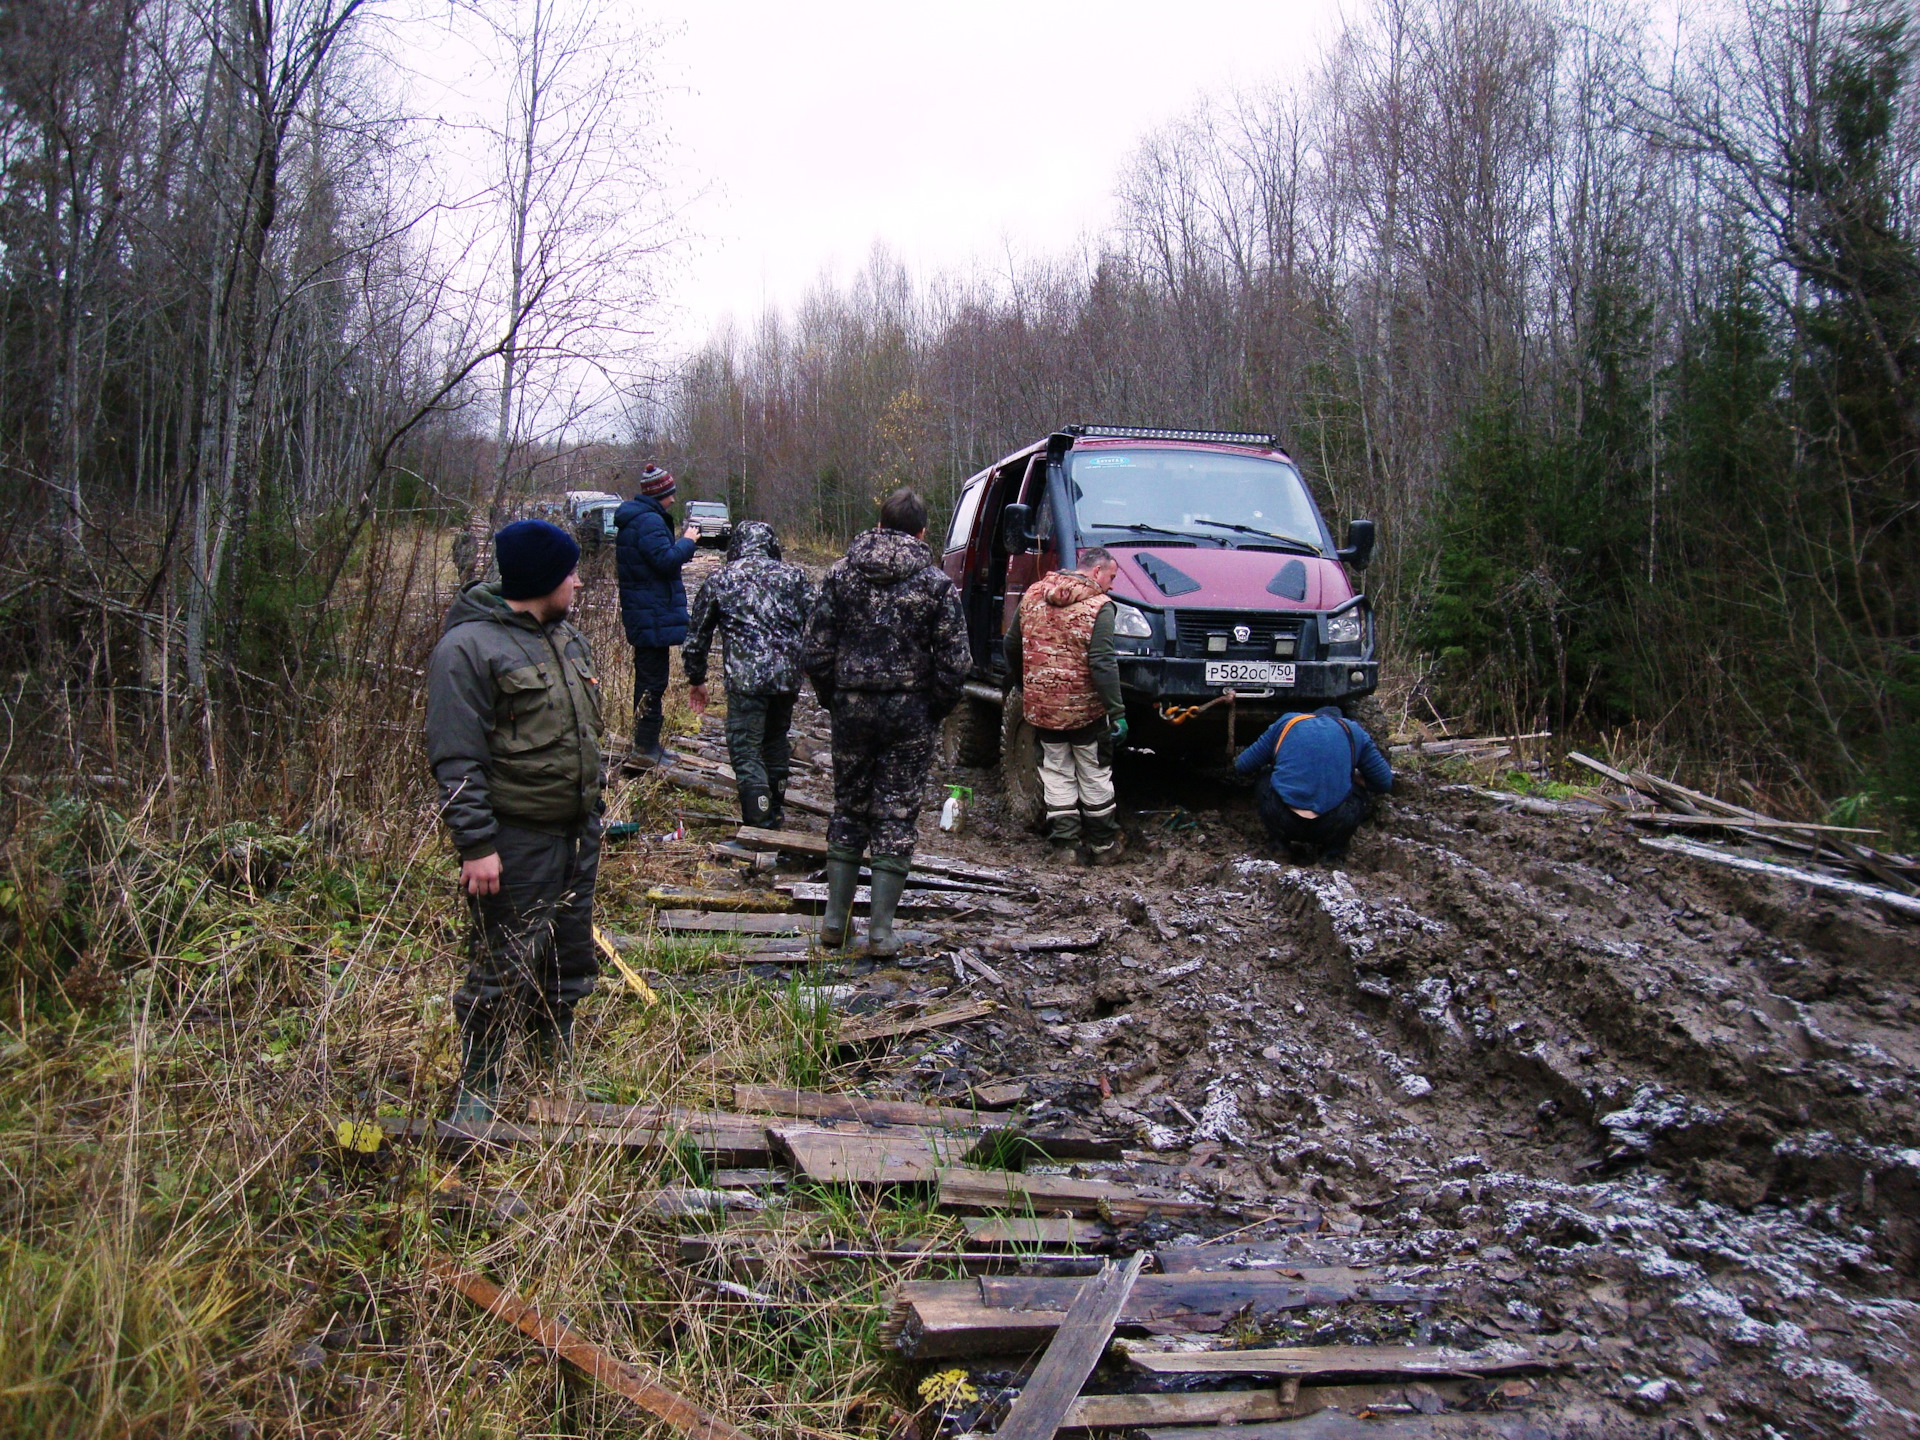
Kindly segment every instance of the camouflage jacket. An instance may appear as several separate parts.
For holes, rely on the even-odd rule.
[[[1113,640],[1115,613],[1111,600],[1092,581],[1075,571],[1056,571],[1031,584],[1023,595],[1003,645],[1010,673],[1020,680],[1025,718],[1040,730],[1072,731],[1104,717],[1117,720],[1125,713]]]
[[[428,758],[441,789],[443,818],[463,859],[478,859],[493,852],[499,822],[566,834],[598,813],[602,783],[600,684],[585,637],[565,620],[543,626],[530,615],[510,609],[494,585],[475,582],[455,599],[430,662],[425,735]]]
[[[693,603],[688,634],[680,654],[689,685],[705,684],[713,639],[718,631],[723,649],[725,686],[730,695],[787,695],[799,692],[801,651],[815,589],[800,566],[780,561],[773,529],[760,521],[746,521],[734,527],[726,564],[702,584]]]
[[[972,663],[961,599],[949,577],[933,566],[931,552],[921,539],[881,527],[855,537],[845,557],[828,570],[809,620],[802,666],[825,704],[837,690],[925,692],[935,718],[944,716],[957,701]]]

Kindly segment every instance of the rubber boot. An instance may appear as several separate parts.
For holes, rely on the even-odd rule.
[[[860,871],[859,858],[848,859],[829,855],[826,861],[828,884],[827,909],[822,921],[818,939],[822,948],[832,950],[844,948],[851,926],[851,914]]]
[[[457,1125],[479,1125],[489,1123],[495,1118],[506,1039],[505,1027],[497,1023],[470,1023],[462,1027],[462,1074],[450,1120]]]
[[[634,724],[633,746],[625,762],[626,769],[644,770],[669,766],[679,758],[677,754],[665,748],[661,741],[664,717],[637,717]]]
[[[784,801],[785,786],[783,782],[775,781],[770,792],[770,806],[765,828],[772,830],[777,830],[783,827],[785,818]]]
[[[548,1072],[561,1072],[570,1068],[573,1058],[572,1034],[574,1014],[571,1006],[556,1007],[549,1013],[537,1014],[533,1019],[529,1039],[532,1058],[537,1069]]]
[[[774,807],[772,794],[769,790],[750,786],[741,786],[738,791],[743,823],[749,826],[765,829],[773,828]]]
[[[885,959],[899,955],[903,947],[892,931],[896,909],[908,881],[908,869],[903,865],[898,868],[881,868],[877,860],[871,870],[870,913],[864,952],[870,958]]]

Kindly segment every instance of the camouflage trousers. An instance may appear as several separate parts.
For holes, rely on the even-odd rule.
[[[454,1013],[463,1029],[509,1028],[539,1018],[560,1017],[593,990],[598,969],[592,936],[592,911],[600,848],[599,821],[595,820],[567,835],[555,835],[501,823],[495,839],[502,866],[500,891],[491,896],[470,897],[469,971],[453,999]]]
[[[934,765],[934,736],[926,696],[916,692],[839,691],[833,698],[831,735],[834,772],[834,808],[828,831],[829,849],[851,857],[869,849],[873,857],[910,858],[914,850],[925,785]]]

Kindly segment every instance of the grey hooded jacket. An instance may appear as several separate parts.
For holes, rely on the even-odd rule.
[[[800,657],[807,620],[814,598],[814,588],[801,567],[781,561],[775,532],[764,522],[747,521],[734,526],[726,564],[703,583],[695,598],[681,659],[689,685],[705,684],[711,648],[717,631],[723,648],[725,685],[729,695],[790,695],[798,692],[801,681]]]
[[[465,587],[451,607],[431,660],[425,734],[429,760],[442,791],[442,816],[464,861],[494,853],[499,822],[552,833],[568,833],[598,814],[602,781],[600,683],[585,636],[564,620],[545,625],[509,607],[494,584],[476,582]]]

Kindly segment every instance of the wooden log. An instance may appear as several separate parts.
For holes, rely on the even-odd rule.
[[[997,1216],[965,1217],[962,1222],[971,1244],[1043,1247],[1094,1245],[1106,1238],[1107,1231],[1099,1222],[1062,1217]]]
[[[1133,1223],[1155,1214],[1174,1216],[1201,1213],[1212,1208],[1207,1202],[1182,1199],[1105,1181],[1073,1179],[1069,1177],[962,1168],[949,1171],[940,1178],[939,1203],[950,1208],[1011,1211],[1017,1214],[1044,1216],[1063,1212],[1081,1216],[1097,1215],[1117,1223]]]
[[[619,1394],[692,1440],[748,1440],[741,1432],[670,1389],[643,1376],[635,1367],[620,1361],[578,1335],[560,1320],[545,1316],[530,1303],[431,1249],[425,1256],[424,1270],[449,1284],[489,1314],[507,1322],[600,1385]]]
[[[1365,1376],[1467,1378],[1479,1376],[1537,1373],[1560,1367],[1565,1362],[1520,1345],[1501,1343],[1471,1352],[1447,1347],[1395,1346],[1323,1346],[1171,1353],[1129,1352],[1127,1359],[1135,1368],[1157,1375],[1258,1375],[1311,1379]]]
[[[847,1046],[903,1037],[933,1029],[965,1023],[982,1018],[998,1008],[994,1001],[978,1000],[913,1017],[888,1019],[871,1017],[850,1021],[842,1025],[837,1036],[837,1044]]]
[[[1098,1275],[1079,1283],[1079,1291],[1033,1374],[1013,1402],[1008,1417],[995,1433],[1000,1440],[1052,1440],[1089,1375],[1104,1353],[1116,1321],[1144,1265],[1146,1254],[1138,1252],[1121,1264],[1104,1266]]]
[[[1007,1118],[1002,1114],[900,1101],[738,1083],[733,1090],[735,1105],[742,1109],[775,1115],[822,1119],[849,1120],[871,1125],[910,1125],[931,1128],[974,1128],[989,1124],[1004,1124]]]
[[[1070,1406],[1061,1428],[1130,1428],[1149,1425],[1186,1425],[1193,1426],[1234,1425],[1287,1418],[1309,1412],[1298,1402],[1287,1402],[1278,1388],[1200,1393],[1171,1393],[1082,1395]]]
[[[1643,837],[1639,842],[1642,846],[1771,877],[1810,888],[1872,901],[1905,915],[1920,918],[1920,899],[1889,889],[1817,874],[1782,865],[1732,854],[1688,841]]]

